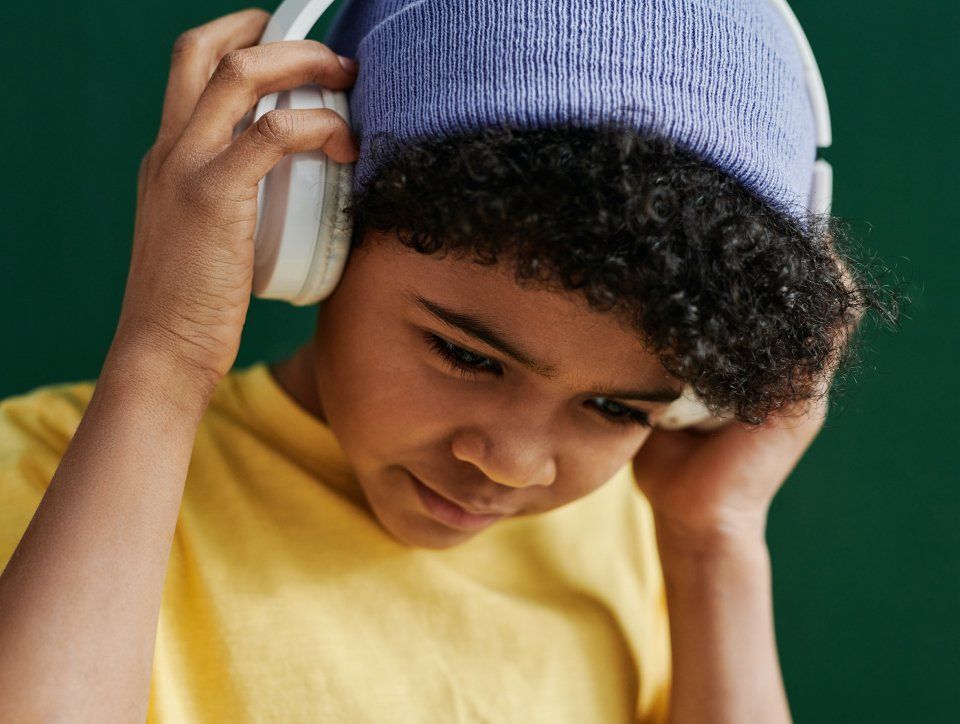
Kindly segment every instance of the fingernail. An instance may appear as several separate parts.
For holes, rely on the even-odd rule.
[[[352,73],[357,73],[359,66],[356,60],[344,56],[338,54],[337,56],[340,63],[343,68]]]

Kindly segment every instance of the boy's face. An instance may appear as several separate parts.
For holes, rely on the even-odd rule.
[[[651,431],[632,419],[647,417],[654,423],[682,387],[615,317],[591,310],[583,299],[550,291],[521,289],[504,266],[487,267],[451,256],[442,259],[408,250],[393,237],[374,233],[352,252],[337,290],[320,307],[308,383],[315,385],[315,412],[328,423],[340,443],[378,520],[398,540],[414,547],[445,548],[463,542],[497,520],[488,517],[450,518],[426,496],[418,480],[471,511],[496,511],[507,517],[542,513],[570,503],[597,489],[630,460]],[[455,324],[467,317],[482,321],[490,332],[543,369],[530,368]],[[439,346],[476,370],[462,375],[436,351]],[[627,390],[652,393],[654,402],[612,396]],[[607,417],[626,419],[627,425],[610,422]]]

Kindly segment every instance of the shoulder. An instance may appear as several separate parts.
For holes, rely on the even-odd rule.
[[[38,472],[50,473],[39,477],[51,477],[77,429],[95,391],[96,379],[47,385],[0,400],[0,476],[28,464]],[[226,423],[246,427],[257,410],[253,402],[270,393],[270,381],[265,363],[257,362],[246,367],[232,370],[218,385],[201,422],[201,430]]]
[[[40,502],[81,419],[93,393],[94,385],[92,381],[50,385],[0,400],[0,571],[4,568]]]
[[[48,482],[75,432],[92,396],[95,385],[93,380],[44,386],[0,401],[0,475],[19,470],[40,482],[44,479]]]
[[[0,400],[0,571],[22,535],[47,489],[87,409],[95,391],[96,379],[47,385]],[[249,416],[243,403],[243,394],[263,372],[261,364],[244,370],[232,371],[218,387],[202,420],[198,434],[208,441],[236,437],[236,429],[243,426]]]

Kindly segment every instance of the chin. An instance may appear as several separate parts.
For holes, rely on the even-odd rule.
[[[400,544],[410,547],[440,550],[454,547],[469,540],[480,531],[460,530],[446,525],[434,519],[421,509],[411,477],[389,470],[382,478],[371,481],[360,480],[370,510],[381,528]]]
[[[410,547],[440,550],[454,547],[472,538],[477,532],[455,530],[416,512],[392,509],[385,511],[380,510],[378,506],[371,506],[375,517],[380,526],[393,538],[400,543]]]

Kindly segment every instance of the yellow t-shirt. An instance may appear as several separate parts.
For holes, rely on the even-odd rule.
[[[330,428],[296,404],[261,363],[232,373],[221,382],[202,420],[190,464],[170,558],[159,619],[148,718],[149,722],[328,722],[357,724],[390,722],[595,723],[665,721],[670,680],[669,632],[662,576],[649,506],[635,485],[629,465],[590,495],[549,513],[500,521],[458,546],[444,550],[407,547],[388,535],[364,505],[362,492]],[[0,402],[0,566],[5,566],[27,526],[92,395],[93,382],[44,387]]]

